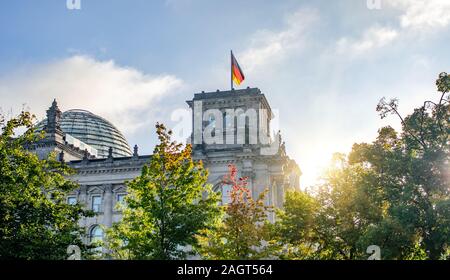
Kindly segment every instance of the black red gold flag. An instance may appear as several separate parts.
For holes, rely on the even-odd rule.
[[[231,70],[232,82],[233,82],[238,85],[239,85],[243,82],[245,78],[244,74],[237,61],[233,54],[232,50],[231,52]]]

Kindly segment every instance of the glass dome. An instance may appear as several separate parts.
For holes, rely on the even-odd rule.
[[[112,147],[114,157],[123,157],[132,155],[131,150],[123,134],[112,124],[103,118],[85,110],[75,109],[62,113],[61,124],[61,128],[63,132],[72,136],[98,150],[98,158],[103,158],[107,157],[109,148]],[[47,122],[47,118],[37,124],[36,130],[41,131]]]

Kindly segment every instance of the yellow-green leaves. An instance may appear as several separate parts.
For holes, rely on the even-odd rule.
[[[114,225],[108,234],[109,245],[113,258],[142,259],[182,259],[191,253],[188,248],[196,245],[196,235],[202,231],[211,227],[216,218],[221,212],[217,205],[218,197],[206,183],[207,179],[207,173],[201,162],[193,162],[191,155],[191,146],[181,144],[171,140],[172,132],[167,130],[163,124],[156,124],[156,131],[160,142],[156,146],[151,160],[143,169],[141,175],[127,184],[129,195],[125,198],[126,204],[122,221]]]

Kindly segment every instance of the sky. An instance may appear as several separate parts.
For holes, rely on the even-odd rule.
[[[0,108],[4,115],[15,115],[23,108],[33,112],[41,120],[54,97],[63,111],[76,108],[86,109],[109,120],[122,131],[131,146],[138,145],[142,155],[151,153],[156,142],[154,125],[158,120],[173,128],[181,140],[189,131],[179,129],[191,123],[177,119],[188,112],[187,100],[192,99],[194,93],[229,89],[229,53],[232,49],[246,77],[244,83],[236,88],[258,87],[266,96],[272,108],[278,112],[279,125],[289,155],[296,160],[302,171],[301,184],[303,188],[314,185],[334,152],[348,153],[353,143],[374,141],[380,127],[388,125],[399,128],[399,121],[393,117],[381,120],[374,108],[382,97],[399,99],[401,114],[407,114],[427,100],[437,98],[435,83],[439,72],[450,72],[450,0],[347,0],[335,1],[267,0],[226,1],[196,0],[80,0],[81,9],[68,9],[66,0],[45,0],[35,1],[17,0],[0,2]]]

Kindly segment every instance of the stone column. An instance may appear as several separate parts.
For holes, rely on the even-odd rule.
[[[255,178],[255,174],[253,170],[253,162],[250,160],[243,160],[242,163],[242,168],[241,175],[242,177],[246,177],[248,178],[247,183],[248,183],[247,187],[251,192],[253,198],[255,198],[255,193],[256,195],[257,190],[255,190],[255,186],[254,182]]]
[[[270,205],[270,184],[269,171],[267,167],[267,165],[263,166],[259,166],[255,171],[255,177],[253,189],[255,190],[253,197],[255,200],[265,189],[269,188],[269,193],[266,195],[265,202],[266,205]]]
[[[110,228],[112,226],[113,206],[113,198],[112,185],[110,184],[105,184],[104,187],[104,191],[103,212],[103,223],[106,228]]]
[[[89,204],[88,206],[87,195],[87,186],[85,185],[80,185],[78,192],[77,190],[78,194],[77,200],[82,206],[83,204],[84,208],[88,209]]]
[[[284,203],[284,192],[285,194],[283,182],[284,181],[283,178],[284,177],[278,176],[274,178],[273,182],[273,186],[276,190],[276,206],[280,208],[282,208]]]
[[[78,195],[77,198],[78,202],[82,205],[84,209],[89,209],[88,199],[87,192],[87,186],[85,185],[80,185],[80,187],[78,191]],[[84,217],[78,221],[79,225],[87,230],[88,230],[88,218]],[[89,241],[89,236],[85,236],[84,240],[86,243],[86,245]]]

